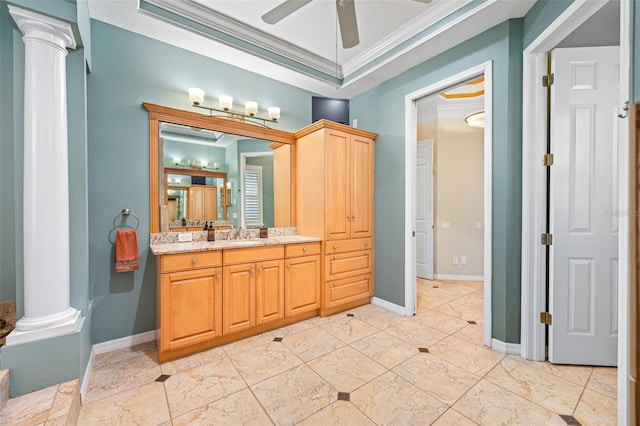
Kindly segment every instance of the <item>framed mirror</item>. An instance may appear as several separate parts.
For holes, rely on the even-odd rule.
[[[205,221],[212,222],[217,228],[265,226],[271,227],[295,226],[292,208],[293,184],[292,162],[295,146],[293,133],[267,128],[230,119],[205,115],[146,103],[142,104],[149,113],[150,191],[150,232],[185,231],[194,231],[202,228]]]

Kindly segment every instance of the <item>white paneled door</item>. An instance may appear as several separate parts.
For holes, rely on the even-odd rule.
[[[433,280],[433,266],[434,262],[433,243],[433,187],[433,139],[428,139],[417,142],[416,179],[416,236],[415,240],[416,246],[416,273],[417,277]]]
[[[552,54],[552,67],[555,77],[551,97],[551,150],[554,155],[554,163],[551,167],[551,228],[553,236],[550,282],[550,309],[552,316],[549,338],[549,358],[552,363],[594,365],[617,365],[617,289],[618,189],[617,172],[618,126],[617,112],[619,81],[619,47],[557,48]]]

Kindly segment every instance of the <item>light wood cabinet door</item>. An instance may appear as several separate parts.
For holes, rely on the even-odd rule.
[[[332,308],[357,300],[370,297],[373,289],[371,274],[365,274],[337,280],[332,280],[325,283],[325,308]]]
[[[211,268],[185,272],[180,272],[161,274],[161,334],[160,338],[162,351],[170,350],[213,339],[222,335],[222,268]]]
[[[245,264],[227,266],[224,267],[223,296],[223,334],[229,334],[252,328],[255,324],[255,309],[256,305],[255,290],[256,275],[255,263]]]
[[[187,219],[194,220],[205,220],[210,221],[217,220],[217,188],[212,186],[190,186],[188,194],[188,200]]]
[[[273,260],[275,261],[260,262],[256,264],[256,323],[261,324],[284,318],[284,281],[284,260]]]
[[[366,138],[352,134],[350,146],[350,234],[351,238],[369,237],[373,236],[374,186],[373,188],[374,177],[374,143],[372,139]]]
[[[204,193],[203,198],[203,215],[204,215],[202,219],[206,220],[211,221],[217,220],[217,187],[204,187],[203,190]]]
[[[320,255],[314,255],[288,259],[285,260],[286,265],[285,276],[285,312],[287,317],[293,316],[318,309],[320,306],[321,295],[320,290],[321,264]]]
[[[350,181],[349,177],[350,167],[350,135],[344,132],[331,129],[327,131],[325,145],[325,239],[342,239],[350,237]]]

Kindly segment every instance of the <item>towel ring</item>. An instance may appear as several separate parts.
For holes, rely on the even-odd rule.
[[[119,228],[116,224],[116,220],[121,216],[125,217],[128,216],[132,216],[136,219],[137,223],[134,229],[137,230],[140,224],[140,220],[138,216],[131,212],[131,210],[127,208],[124,208],[121,213],[115,216],[113,220],[113,226],[114,230],[118,231]]]

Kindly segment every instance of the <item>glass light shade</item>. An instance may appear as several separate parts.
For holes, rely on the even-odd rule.
[[[245,103],[245,114],[248,115],[253,116],[257,114],[258,110],[258,103],[253,101],[248,101],[246,102]]]
[[[205,168],[208,166],[208,161],[201,161],[201,165],[204,169]]]
[[[181,159],[176,157],[174,158],[173,159],[175,165],[179,165],[181,161]]]
[[[220,95],[218,99],[219,99],[219,107],[224,110],[227,111],[227,110],[231,110],[233,106],[233,98],[230,96],[224,95]]]
[[[269,118],[274,121],[279,119],[280,117],[280,108],[278,107],[269,107],[268,110]]]
[[[220,168],[220,164],[219,162],[215,162],[213,163],[213,167],[215,170],[219,170]]]
[[[478,111],[480,112],[475,112],[465,117],[465,122],[471,127],[482,128],[485,126],[484,119],[484,111]]]
[[[190,88],[188,89],[189,93],[189,98],[192,103],[196,105],[198,105],[204,101],[204,92],[202,89],[196,88]]]

